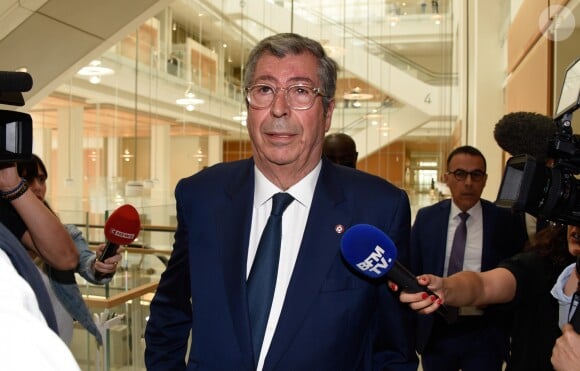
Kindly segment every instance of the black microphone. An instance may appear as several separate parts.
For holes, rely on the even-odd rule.
[[[31,75],[25,72],[0,71],[0,91],[5,92],[26,92],[30,90],[33,85],[33,81]]]
[[[402,290],[413,293],[420,292],[426,292],[430,295],[438,296],[425,286],[419,284],[415,275],[396,260],[397,256],[397,249],[391,239],[381,230],[371,225],[365,224],[358,224],[348,228],[341,240],[341,249],[342,255],[351,267],[361,274],[372,279],[379,279],[384,277],[396,283]],[[442,305],[436,311],[444,317],[447,313],[447,308]]]
[[[549,140],[554,137],[557,131],[557,126],[553,120],[549,117],[538,113],[520,111],[506,114],[497,122],[494,128],[494,137],[496,141],[501,148],[512,156],[522,155],[524,154],[532,156],[539,162],[544,162],[548,156],[549,150]]]

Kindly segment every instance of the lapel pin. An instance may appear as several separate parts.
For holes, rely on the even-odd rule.
[[[335,232],[339,234],[342,234],[345,230],[344,226],[340,224],[339,224],[335,226]]]

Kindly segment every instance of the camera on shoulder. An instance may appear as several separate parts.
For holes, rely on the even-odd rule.
[[[0,163],[5,162],[14,162],[20,160],[27,160],[31,158],[32,152],[32,119],[30,115],[26,113],[9,110],[0,110]],[[23,98],[22,92],[29,91],[32,87],[32,78],[27,72],[18,72],[0,71],[0,104],[19,106],[23,106],[25,102]]]
[[[558,223],[580,225],[580,181],[576,178],[580,171],[580,136],[573,134],[572,126],[572,113],[580,107],[580,57],[567,68],[554,117],[554,135],[550,138],[545,138],[548,142],[548,161],[538,161],[528,154],[520,154],[510,158],[506,165],[496,202],[498,206],[510,208],[514,211],[526,212],[534,216]]]

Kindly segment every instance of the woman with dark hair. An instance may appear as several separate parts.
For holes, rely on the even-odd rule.
[[[95,337],[98,343],[102,345],[102,336],[94,322],[91,314],[83,300],[82,296],[75,280],[75,271],[88,281],[94,284],[104,284],[110,281],[112,276],[116,271],[117,263],[123,258],[120,254],[122,249],[117,250],[117,254],[101,262],[95,258],[103,252],[105,244],[101,244],[97,249],[96,254],[88,248],[88,244],[81,232],[74,224],[64,224],[80,255],[79,263],[75,270],[60,270],[56,269],[42,259],[35,259],[41,270],[51,298],[58,324],[61,338],[69,345],[72,339],[73,323],[75,319]],[[47,173],[45,165],[38,156],[32,155],[31,160],[19,162],[17,166],[19,175],[25,180],[33,193],[50,209],[49,205],[45,202]],[[96,279],[95,274],[96,270],[103,273],[106,278]]]
[[[45,208],[30,189],[26,181],[20,177],[15,164],[0,163],[0,221],[22,244],[27,250],[41,256],[48,262],[60,269],[73,269],[78,263],[79,255],[72,241],[56,216]]]
[[[457,307],[466,306],[484,306],[504,303],[508,312],[514,314],[511,332],[510,358],[507,362],[506,371],[551,370],[552,366],[550,362],[551,352],[556,340],[562,333],[559,324],[559,304],[551,294],[551,290],[559,275],[565,268],[575,261],[575,256],[580,254],[580,227],[556,225],[547,227],[536,234],[523,251],[501,262],[497,268],[483,272],[462,271],[445,278],[429,274],[417,276],[419,283],[425,285],[439,296],[438,298],[425,292],[419,293],[401,292],[400,301],[409,304],[411,308],[423,314],[433,313],[443,304]]]

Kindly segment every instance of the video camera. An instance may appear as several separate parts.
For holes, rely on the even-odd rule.
[[[548,160],[539,164],[533,156],[524,154],[511,157],[507,162],[496,202],[498,206],[510,208],[514,211],[523,211],[537,217],[541,217],[551,221],[567,224],[580,225],[580,182],[575,176],[580,173],[580,137],[572,133],[572,113],[580,107],[580,57],[566,69],[564,80],[555,115],[555,132],[552,138],[545,138],[549,141]]]
[[[0,110],[0,164],[6,162],[14,162],[20,160],[27,160],[31,158],[32,152],[32,119],[30,115],[25,113],[7,110]],[[28,91],[32,88],[32,78],[28,73],[22,72],[16,72],[0,71],[0,104],[22,106],[25,104],[22,93]]]

